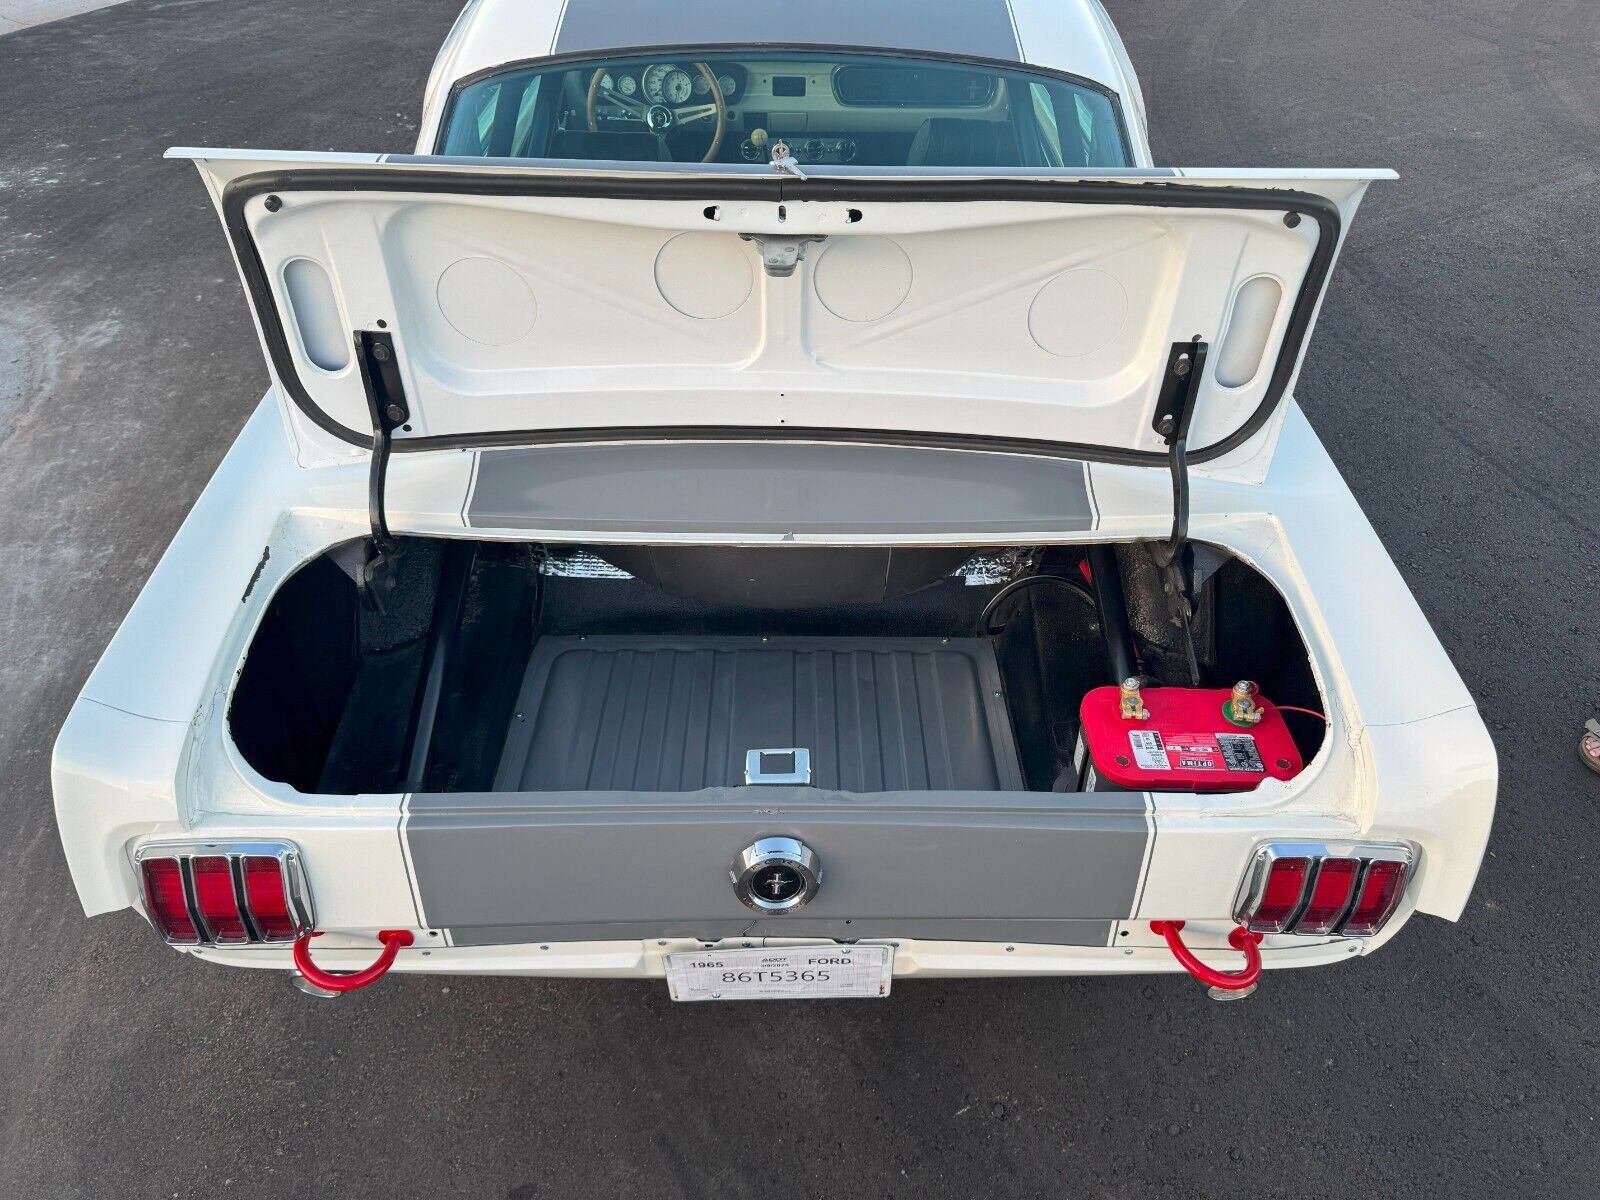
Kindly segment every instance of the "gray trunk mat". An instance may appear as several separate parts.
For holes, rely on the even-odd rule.
[[[587,636],[541,638],[534,647],[496,777],[499,791],[686,791],[743,784],[748,750],[799,747],[810,751],[813,787],[845,791],[946,790],[1023,790],[1024,784],[993,649],[986,639],[892,638]]]

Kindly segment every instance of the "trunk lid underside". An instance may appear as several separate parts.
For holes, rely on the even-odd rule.
[[[583,170],[557,165],[466,165],[456,160],[197,150],[172,153],[197,160],[228,228],[276,380],[309,421],[355,445],[370,443],[374,421],[360,335],[391,336],[409,414],[393,433],[395,450],[629,436],[876,434],[1053,446],[1060,452],[1163,466],[1166,441],[1153,422],[1176,345],[1200,340],[1210,351],[1191,401],[1190,460],[1198,463],[1274,433],[1344,230],[1374,172],[1137,172],[1107,177],[777,177],[757,171]]]

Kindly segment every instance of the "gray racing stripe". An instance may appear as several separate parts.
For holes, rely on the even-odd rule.
[[[569,0],[556,36],[555,53],[580,53],[630,47],[772,44],[783,46],[840,46],[926,51],[1020,62],[1021,54],[1007,0],[807,0],[803,3],[774,0],[742,0],[729,4],[640,4],[633,0]]]
[[[732,442],[563,446],[482,451],[465,518],[472,528],[650,532],[718,532],[740,534],[854,534],[1077,533],[1096,526],[1083,462],[1071,460],[989,453],[885,446]]]
[[[850,794],[811,789],[735,788],[686,793],[619,792],[434,794],[414,797],[404,831],[426,921],[479,944],[520,940],[530,931],[569,925],[591,938],[598,926],[613,926],[613,936],[722,936],[751,928],[756,919],[730,886],[729,866],[741,849],[764,836],[794,836],[809,845],[822,861],[822,887],[804,910],[762,924],[763,931],[839,936],[844,928],[930,937],[967,937],[986,927],[1001,937],[1021,937],[1018,922],[1071,923],[1071,935],[1104,945],[1105,922],[1131,916],[1149,836],[1142,793],[909,792]]]

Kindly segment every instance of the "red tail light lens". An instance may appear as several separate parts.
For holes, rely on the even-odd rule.
[[[290,943],[313,927],[314,914],[298,849],[292,843],[264,840],[243,842],[159,842],[142,845],[134,854],[134,864],[142,879],[149,917],[170,943],[189,946],[243,946],[258,943]]]
[[[147,910],[151,919],[169,942],[177,944],[199,944],[201,940],[196,924],[190,914],[180,862],[177,858],[150,858],[140,863]]]
[[[1365,937],[1378,933],[1400,905],[1415,851],[1403,844],[1333,844],[1287,841],[1259,845],[1235,899],[1234,918],[1254,933]]]
[[[285,889],[283,868],[277,857],[249,856],[242,859],[243,875],[248,907],[257,929],[266,942],[292,941],[297,935],[296,921],[292,915]]]
[[[1361,882],[1359,895],[1355,907],[1339,931],[1348,936],[1369,936],[1378,932],[1395,910],[1403,892],[1407,869],[1407,863],[1391,860],[1376,860],[1369,863]]]
[[[238,900],[230,859],[224,856],[203,856],[192,859],[191,864],[194,880],[196,905],[213,941],[219,944],[241,944],[250,940]]]
[[[1289,928],[1299,908],[1312,861],[1309,857],[1285,857],[1273,859],[1270,864],[1260,899],[1248,924],[1250,931],[1261,933],[1279,933]]]
[[[1303,934],[1324,935],[1332,933],[1349,907],[1361,861],[1354,858],[1329,858],[1322,861],[1313,884],[1311,897],[1294,931]]]

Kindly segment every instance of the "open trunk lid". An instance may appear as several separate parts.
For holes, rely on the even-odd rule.
[[[377,420],[375,345],[391,390],[403,390],[404,418],[392,431],[395,450],[652,437],[846,439],[1005,448],[1165,467],[1175,416],[1186,425],[1189,462],[1198,465],[1238,451],[1252,458],[1270,447],[1341,241],[1366,185],[1389,172],[1135,170],[1094,175],[819,171],[802,180],[759,167],[596,169],[592,166],[199,149],[168,152],[195,160],[215,199],[240,266],[275,380],[308,421],[352,444],[370,445]]]

